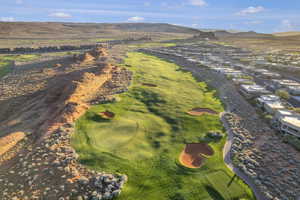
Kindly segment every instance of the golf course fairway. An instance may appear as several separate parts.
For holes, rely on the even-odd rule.
[[[207,142],[206,134],[210,131],[218,131],[223,132],[223,127],[218,115],[204,114],[200,116],[191,116],[186,112],[196,107],[212,109],[217,112],[222,112],[223,108],[221,103],[215,95],[215,91],[209,90],[205,83],[196,81],[190,73],[181,71],[179,66],[152,56],[135,52],[129,52],[123,64],[133,73],[133,81],[127,92],[119,95],[114,103],[95,105],[83,116],[76,123],[76,130],[72,140],[72,145],[80,156],[81,163],[95,170],[113,173],[119,173],[128,175],[128,181],[117,200],[188,200],[223,199],[227,200],[238,199],[254,199],[251,190],[240,180],[225,166],[222,155],[222,149],[226,138],[208,143],[215,153],[206,160],[200,168],[192,169],[182,166],[179,161],[179,156],[186,144],[192,143]],[[114,118],[102,118],[99,113],[106,111],[114,113]],[[151,87],[152,83],[156,87]]]

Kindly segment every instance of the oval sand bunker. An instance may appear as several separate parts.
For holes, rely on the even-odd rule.
[[[184,166],[190,168],[200,168],[202,164],[206,158],[206,156],[212,156],[214,153],[213,149],[207,144],[205,143],[194,143],[190,144],[186,144],[185,148],[184,149],[181,153],[179,159],[180,163]]]
[[[219,113],[211,109],[207,108],[194,108],[186,113],[188,113],[188,114],[196,116],[199,116],[203,114],[217,114]]]

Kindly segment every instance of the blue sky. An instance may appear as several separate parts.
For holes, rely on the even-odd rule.
[[[300,30],[300,0],[197,0],[163,0],[159,1],[155,0],[70,0],[66,1],[58,0],[45,1],[29,0],[0,0],[0,21],[43,21],[76,22],[141,22],[160,22],[199,28],[230,29],[246,31],[253,30],[259,32],[275,32]]]

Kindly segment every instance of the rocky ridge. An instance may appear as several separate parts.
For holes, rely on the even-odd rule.
[[[74,57],[72,62],[66,66],[63,64],[59,67],[58,72],[46,81],[44,86],[37,90],[26,96],[9,97],[0,101],[0,103],[7,104],[9,108],[0,111],[12,114],[0,122],[0,129],[4,132],[8,132],[14,129],[22,129],[26,133],[26,137],[12,148],[0,157],[0,195],[1,199],[56,199],[91,199],[96,200],[111,199],[119,195],[124,184],[127,180],[127,175],[102,173],[89,170],[82,166],[78,161],[78,156],[74,150],[70,145],[70,139],[74,129],[73,122],[85,112],[92,104],[114,99],[111,96],[116,93],[126,91],[131,79],[131,73],[125,69],[107,63],[107,49],[100,47],[86,53],[90,55],[89,59],[84,56]],[[8,104],[9,99],[11,101],[17,100],[23,102]],[[13,77],[23,77],[16,72]],[[11,107],[17,113],[11,113]]]

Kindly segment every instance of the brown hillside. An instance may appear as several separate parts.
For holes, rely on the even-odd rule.
[[[42,65],[17,66],[14,72],[10,74],[4,79],[0,79],[0,89],[2,93],[0,100],[0,142],[1,146],[0,151],[0,199],[45,199],[49,200],[66,199],[82,199],[82,197],[90,199],[94,195],[103,195],[107,199],[112,199],[118,195],[127,179],[125,175],[117,175],[93,172],[83,167],[77,162],[78,156],[70,145],[71,134],[74,130],[72,123],[83,114],[95,100],[99,102],[105,101],[112,95],[126,89],[131,79],[131,74],[126,70],[105,62],[103,62],[103,58],[109,56],[107,49],[100,47],[87,53],[91,59],[87,61],[85,56],[71,57],[59,61],[61,66],[53,68],[53,64],[58,62],[48,63],[49,67]]]

